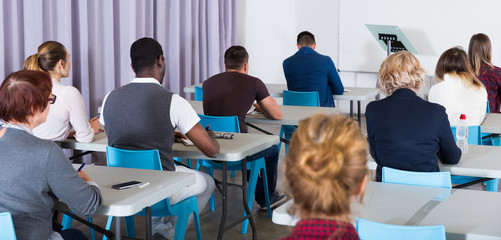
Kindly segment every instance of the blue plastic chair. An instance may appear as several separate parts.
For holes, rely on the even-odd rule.
[[[356,218],[356,227],[360,240],[399,240],[403,239],[410,240],[446,240],[445,228],[443,225],[425,226],[409,226],[395,225],[380,223],[359,218]]]
[[[247,169],[250,170],[247,198],[249,209],[252,210],[253,201],[258,178],[260,171],[263,178],[263,182],[268,216],[271,217],[271,213],[269,195],[268,184],[265,161],[264,157],[255,160],[247,162]],[[239,123],[237,116],[208,116],[199,114],[200,120],[200,124],[205,127],[210,125],[210,129],[215,131],[240,133]],[[209,160],[198,160],[196,169],[200,170],[201,165],[205,167],[207,173],[211,176],[213,176],[213,169],[222,169],[222,164]],[[235,170],[242,171],[242,163],[240,162],[227,162],[227,170]],[[247,232],[248,224],[248,220],[245,220],[242,224],[241,233],[244,234]],[[210,207],[211,211],[214,211],[214,194],[210,200]],[[244,210],[244,216],[246,215]]]
[[[3,212],[1,213],[0,214],[0,239],[11,240],[16,240],[15,230],[10,212]]]
[[[177,216],[177,219],[174,240],[180,240],[184,239],[189,216],[193,213],[196,230],[196,235],[198,240],[202,239],[200,225],[197,202],[196,197],[192,196],[172,205],[169,202],[169,198],[159,202],[151,207],[152,216]],[[144,169],[157,170],[162,171],[162,167],[158,150],[126,150],[107,146],[107,161],[109,167],[120,167]],[[134,222],[133,216],[125,217],[127,235],[130,237],[135,237]],[[113,218],[111,215],[108,219],[106,226],[107,230],[111,229]],[[143,209],[138,215],[145,216],[145,210]]]
[[[479,125],[475,125],[477,126],[469,126],[468,129],[468,144],[473,145],[482,145],[482,138],[481,129]],[[462,184],[474,181],[482,178],[477,177],[461,176],[460,176],[453,175],[452,177],[451,175],[451,180],[453,184]],[[492,179],[494,180],[487,181],[486,184],[487,184],[486,189],[487,191],[496,192],[498,191],[499,179]],[[457,142],[456,133],[456,128],[455,126],[451,126],[451,130],[453,134],[455,142],[456,140]]]
[[[318,107],[320,106],[319,95],[317,91],[309,92],[302,92],[283,90],[283,105],[302,106],[309,106]],[[285,138],[283,139],[289,140],[296,128],[295,126],[289,125],[282,125],[280,133],[280,137]],[[288,149],[288,144],[285,144],[285,151],[287,155]],[[280,151],[282,142],[279,142],[278,149],[280,153]]]
[[[239,123],[238,121],[238,117],[234,116],[210,116],[206,115],[198,114],[201,120],[199,122],[204,128],[210,125],[210,129],[214,131],[231,132],[240,133]],[[201,166],[206,166],[206,172],[211,176],[213,176],[213,164],[209,163],[202,159],[199,159],[196,166],[196,170],[200,170]],[[211,211],[215,211],[214,196],[213,194],[209,202]],[[232,179],[235,175],[235,170],[231,170],[231,175]]]
[[[202,87],[198,86],[195,86],[195,101],[203,101],[203,91]]]
[[[447,188],[451,188],[451,176],[449,172],[423,172],[405,171],[387,167],[383,167],[382,172],[382,183],[391,183],[411,185],[422,186],[436,187]]]

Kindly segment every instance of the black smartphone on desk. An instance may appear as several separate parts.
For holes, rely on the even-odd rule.
[[[128,182],[121,183],[113,185],[112,184],[112,188],[115,189],[121,190],[138,186],[142,183],[138,181],[130,181]]]

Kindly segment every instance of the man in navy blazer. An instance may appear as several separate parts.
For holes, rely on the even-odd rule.
[[[314,35],[307,31],[302,31],[297,38],[297,43],[298,51],[292,56],[283,61],[283,68],[287,83],[288,90],[293,91],[307,92],[310,91],[318,91],[319,95],[320,105],[324,107],[335,107],[333,94],[340,95],[344,93],[344,88],[331,57],[319,54],[315,50],[316,45]]]

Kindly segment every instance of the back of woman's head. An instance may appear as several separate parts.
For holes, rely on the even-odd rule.
[[[49,103],[49,99],[48,98],[51,93],[52,87],[52,82],[49,74],[41,71],[22,70],[17,72],[12,73],[4,80],[0,86],[0,119],[9,122],[15,121],[21,123],[28,123],[29,118],[35,114],[35,113],[44,111]]]
[[[408,51],[400,51],[387,57],[383,62],[378,73],[379,88],[387,95],[391,95],[396,89],[405,88],[417,91],[421,88],[424,83],[425,75],[425,71],[420,64],[417,58]]]
[[[294,200],[294,206],[293,211],[298,212],[302,218],[307,218],[321,215],[336,216],[349,213],[351,200],[357,192],[358,188],[368,172],[367,165],[367,143],[358,126],[354,121],[343,115],[333,115],[317,114],[309,118],[301,121],[291,139],[289,151],[285,161],[285,177],[288,189]]]
[[[35,54],[28,57],[25,62],[23,68],[25,70],[35,70],[48,72],[54,69],[60,59],[61,60],[66,61],[67,52],[65,48],[61,43],[54,41],[48,41],[41,44],[38,48],[38,52]]]
[[[481,33],[479,33],[472,36],[469,43],[468,53],[470,62],[472,67],[473,73],[478,76],[480,73],[481,65],[486,64],[491,67],[493,67],[491,60],[492,51],[491,48],[491,42],[488,36]]]
[[[445,75],[447,74],[459,76],[466,86],[474,86],[478,88],[482,87],[483,85],[475,76],[471,70],[471,66],[465,51],[459,47],[454,47],[445,51],[440,57],[437,63],[435,71],[436,78],[436,82],[443,81]]]

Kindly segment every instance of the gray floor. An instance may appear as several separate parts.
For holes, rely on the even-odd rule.
[[[255,202],[252,210],[254,219],[256,226],[258,239],[279,239],[289,234],[291,227],[277,225],[272,222],[270,217],[267,216],[266,211],[258,210],[258,206]],[[202,233],[203,239],[216,239],[218,232],[221,213],[221,199],[220,195],[217,191],[215,195],[216,208],[214,212],[209,211],[208,207],[200,214]],[[228,220],[231,221],[242,216],[243,211],[241,190],[234,188],[229,188],[228,203],[229,208],[228,215]],[[250,228],[247,234],[240,234],[241,223],[233,228],[224,233],[224,239],[252,239]],[[144,217],[136,216],[135,221],[136,237],[145,239]],[[282,183],[283,181],[283,174],[280,167],[285,155],[284,148],[282,145],[279,162],[279,170],[277,187],[280,192],[284,192]],[[192,223],[186,233],[185,239],[196,239],[195,229]],[[261,125],[260,127],[278,135],[280,128],[279,126]],[[95,216],[93,219],[95,223],[101,226],[105,226],[107,216]],[[89,238],[89,231],[87,227],[79,222],[75,221],[73,227],[82,230]],[[236,176],[229,181],[237,183],[241,183],[241,175],[237,172]],[[480,183],[476,185],[468,188],[480,190],[484,188]],[[362,130],[366,135],[365,118],[362,118]],[[155,234],[154,239],[166,239],[161,236]],[[220,171],[215,171],[216,178],[220,179]],[[101,239],[102,235],[96,232],[96,239]],[[256,130],[248,129],[252,133],[258,133]],[[125,227],[122,231],[125,236]]]

